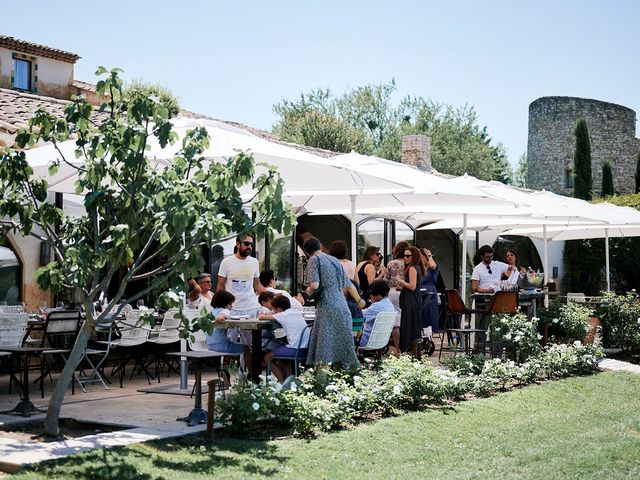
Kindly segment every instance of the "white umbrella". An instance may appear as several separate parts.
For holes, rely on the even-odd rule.
[[[161,168],[169,163],[181,148],[181,141],[188,130],[200,127],[206,127],[210,137],[210,147],[202,154],[205,158],[219,160],[234,157],[238,150],[249,151],[257,161],[278,167],[279,172],[285,181],[285,196],[290,197],[301,195],[356,195],[374,193],[408,192],[412,189],[393,181],[350,170],[329,160],[293,147],[261,138],[247,131],[224,123],[206,119],[177,118],[172,121],[180,140],[162,149],[154,137],[150,138],[147,156]],[[48,167],[54,159],[60,159],[61,155],[52,144],[26,151],[27,158],[36,175],[48,177]],[[57,174],[48,178],[49,191],[65,193],[75,193],[76,170],[62,163]],[[65,158],[80,166],[84,160],[75,158],[75,141],[71,140],[57,145]],[[256,175],[265,172],[265,167],[256,167]],[[248,196],[251,192],[242,192]]]
[[[349,154],[339,155],[331,159],[338,164],[360,173],[380,177],[392,181],[411,186],[414,192],[404,193],[369,195],[360,199],[335,196],[328,198],[308,198],[306,203],[297,198],[297,203],[303,203],[305,209],[316,214],[348,214],[351,218],[352,258],[356,249],[355,214],[366,214],[386,216],[416,223],[415,218],[435,220],[444,218],[453,212],[463,212],[470,211],[479,212],[497,209],[518,215],[520,206],[513,201],[496,198],[489,193],[472,188],[462,188],[452,183],[450,179],[431,173],[424,172],[404,164],[372,156],[361,155],[353,152]],[[351,205],[350,209],[345,208],[349,201]]]
[[[595,215],[607,215],[609,223],[574,225],[561,227],[557,226],[547,226],[543,228],[514,228],[505,232],[506,234],[521,235],[544,239],[546,245],[546,240],[558,241],[582,239],[605,238],[605,265],[607,290],[610,290],[610,269],[609,238],[616,237],[633,237],[640,236],[640,212],[634,208],[616,206],[605,202],[600,204],[588,204]]]

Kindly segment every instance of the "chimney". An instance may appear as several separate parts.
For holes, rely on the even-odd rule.
[[[430,141],[429,137],[422,135],[408,135],[402,137],[402,163],[415,167],[423,171],[431,171],[432,169],[430,150]]]

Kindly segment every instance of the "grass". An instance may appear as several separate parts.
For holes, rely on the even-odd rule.
[[[273,441],[254,441],[218,438],[212,447],[199,435],[83,454],[37,466],[32,470],[12,476],[11,480],[36,478],[140,479],[154,480],[219,478],[330,479],[363,478],[368,480],[401,478],[484,479],[640,479],[640,376],[622,372],[613,372],[552,382],[516,390],[490,398],[459,403],[448,409],[429,410],[371,422],[346,431],[322,435],[314,440],[292,439]]]

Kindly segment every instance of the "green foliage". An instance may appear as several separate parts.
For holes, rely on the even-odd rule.
[[[514,175],[513,185],[522,188],[526,188],[527,186],[528,165],[526,152],[519,157],[517,166]]]
[[[541,337],[538,333],[537,323],[539,322],[537,318],[529,318],[523,313],[519,313],[512,315],[505,314],[499,315],[493,315],[491,321],[491,340],[505,346],[509,357],[513,360],[523,362],[528,358],[539,353],[541,347],[539,343]]]
[[[548,332],[551,339],[556,339],[566,341],[584,340],[590,330],[589,320],[593,313],[592,309],[582,304],[575,302],[571,302],[563,303],[556,299],[548,308],[541,310],[540,315],[541,325],[548,325]]]
[[[640,302],[636,291],[632,290],[623,295],[617,295],[613,292],[605,292],[603,295],[603,301],[596,311],[602,322],[603,340],[606,346],[614,346],[622,348],[626,351],[635,352],[640,352]]]
[[[601,193],[602,197],[609,197],[615,195],[614,188],[612,169],[612,166],[610,162],[604,162],[602,166],[602,189]]]
[[[543,351],[539,347],[521,363],[497,358],[488,360],[483,356],[468,357],[460,356],[446,360],[449,370],[435,369],[428,358],[421,363],[406,355],[384,359],[379,369],[365,367],[350,373],[328,369],[305,371],[292,385],[291,389],[285,390],[277,386],[246,386],[216,403],[217,419],[237,431],[245,431],[266,421],[273,422],[304,435],[345,427],[372,416],[389,415],[443,405],[460,399],[467,395],[488,396],[514,385],[522,385],[549,378],[558,378],[595,372],[603,351],[597,347],[576,343],[571,345],[549,346]]]
[[[573,240],[565,241],[563,254],[564,274],[562,285],[565,292],[582,292],[588,295],[598,295],[603,288],[604,282],[604,270],[605,266],[604,245],[604,239],[590,239],[586,240]]]
[[[56,417],[71,375],[81,358],[89,333],[111,313],[117,304],[124,306],[151,291],[179,285],[185,288],[183,278],[192,276],[202,269],[201,245],[215,242],[250,230],[260,235],[271,229],[285,233],[290,232],[296,219],[282,201],[283,182],[273,168],[256,177],[253,158],[245,152],[223,162],[205,162],[202,154],[209,144],[207,130],[201,127],[188,132],[171,164],[160,168],[146,156],[146,148],[153,137],[163,148],[177,140],[170,121],[174,110],[158,95],[147,95],[144,89],[135,89],[125,93],[118,69],[108,71],[101,66],[96,73],[103,78],[97,83],[98,96],[109,99],[98,108],[108,117],[96,126],[91,119],[92,106],[79,96],[65,107],[64,118],[56,118],[42,109],[36,111],[27,128],[18,133],[16,141],[20,148],[32,147],[41,142],[57,144],[73,137],[77,146],[74,158],[61,158],[49,171],[61,168],[76,176],[76,192],[84,194],[85,216],[71,218],[47,201],[47,179],[35,177],[22,152],[4,148],[0,154],[0,227],[5,231],[35,236],[51,246],[56,259],[35,274],[40,287],[57,292],[64,288],[75,290],[85,307],[87,318],[52,397],[47,419]],[[106,296],[108,285],[117,278],[119,288],[100,314],[95,311],[93,302]],[[244,185],[256,192],[249,209],[239,191]],[[141,280],[146,286],[127,298],[124,293],[128,284]]]
[[[354,150],[363,154],[371,154],[399,162],[402,152],[401,137],[405,135],[420,134],[429,136],[431,140],[431,155],[433,167],[445,173],[459,175],[466,173],[488,180],[495,179],[508,183],[512,181],[513,175],[502,144],[493,145],[486,128],[478,125],[477,114],[472,106],[457,108],[419,98],[406,97],[396,106],[392,99],[397,85],[393,80],[387,84],[371,85],[356,88],[336,98],[329,90],[317,90],[301,95],[297,101],[284,100],[273,107],[278,119],[272,130],[283,140],[299,142],[306,145],[344,152]]]
[[[591,149],[589,134],[587,124],[585,118],[579,118],[576,124],[575,133],[576,139],[574,157],[574,166],[575,170],[574,177],[574,197],[586,200],[591,200],[593,195],[592,174]]]
[[[168,89],[162,85],[149,83],[139,79],[135,79],[123,88],[123,93],[127,102],[132,103],[138,100],[143,100],[151,97],[157,99],[168,111],[170,116],[176,116],[180,111],[180,103],[178,98]]]

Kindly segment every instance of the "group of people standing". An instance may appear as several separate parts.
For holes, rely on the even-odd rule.
[[[379,247],[367,246],[362,261],[355,265],[348,258],[346,241],[334,241],[327,254],[322,252],[320,241],[312,236],[303,243],[303,250],[309,259],[307,265],[307,294],[316,297],[316,315],[309,339],[307,363],[314,365],[338,364],[346,367],[358,364],[352,331],[352,314],[347,303],[348,298],[360,309],[365,320],[364,332],[371,332],[376,314],[382,311],[395,311],[397,320],[391,337],[397,352],[410,352],[413,342],[422,338],[423,328],[431,327],[437,332],[438,320],[438,302],[435,293],[439,269],[430,251],[411,246],[406,242],[399,242],[394,249],[394,258],[385,268]],[[212,316],[218,324],[230,316],[256,317],[262,306],[264,318],[298,318],[298,315],[281,313],[287,310],[300,311],[304,301],[301,296],[275,289],[275,277],[272,271],[260,272],[258,261],[253,257],[254,239],[248,235],[237,237],[235,253],[221,261],[215,286],[210,275],[202,274],[189,281],[188,307],[192,308],[213,307]],[[245,364],[250,365],[248,344],[240,335],[235,339],[225,328],[216,328],[206,339],[211,350],[245,356]],[[288,327],[299,339],[301,325]],[[359,341],[367,343],[367,333]],[[270,308],[270,312],[265,314],[264,307]],[[296,347],[289,341],[287,347]]]

